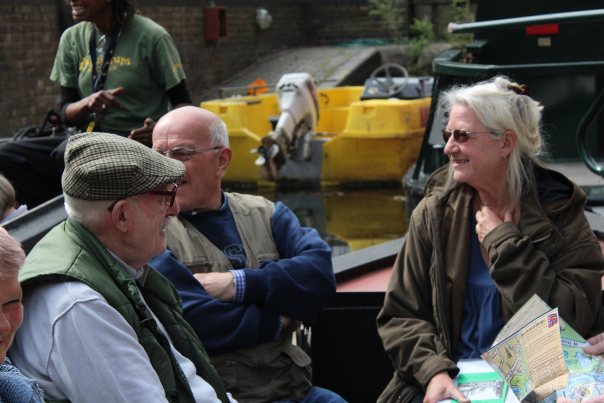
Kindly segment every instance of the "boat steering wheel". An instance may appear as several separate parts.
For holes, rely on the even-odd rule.
[[[397,94],[407,86],[409,81],[409,74],[405,67],[399,64],[393,63],[388,63],[379,67],[372,72],[370,78],[371,81],[376,84],[377,90],[382,94],[390,96]],[[399,84],[395,83],[392,78],[391,70],[401,72],[405,79]],[[386,77],[381,77],[382,73]]]

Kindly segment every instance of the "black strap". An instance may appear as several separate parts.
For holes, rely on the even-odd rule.
[[[93,27],[93,33],[90,38],[89,48],[90,52],[92,68],[92,92],[94,93],[103,89],[108,70],[115,48],[117,40],[121,29],[118,27],[113,34],[106,52],[101,70],[101,75],[99,79],[96,68],[96,62],[97,58],[96,49],[96,31]]]

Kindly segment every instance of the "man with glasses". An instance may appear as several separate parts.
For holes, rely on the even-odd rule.
[[[24,292],[25,311],[22,325],[9,352],[12,362],[27,376],[36,380],[48,399],[81,402],[204,402],[226,403],[231,401],[198,338],[183,318],[177,292],[165,278],[147,264],[154,255],[164,252],[166,247],[164,230],[169,218],[180,213],[176,200],[177,184],[186,172],[183,164],[160,155],[140,143],[116,135],[103,133],[86,133],[72,136],[67,144],[62,182],[68,219],[51,230],[31,251],[19,276]]]
[[[281,203],[273,203],[262,197],[221,191],[221,178],[228,166],[232,156],[225,124],[213,113],[197,107],[183,107],[168,113],[158,121],[153,133],[153,147],[157,152],[182,162],[187,167],[176,197],[182,212],[166,227],[166,239],[170,250],[154,259],[151,263],[173,283],[183,299],[184,316],[200,337],[227,389],[238,400],[248,402],[302,401],[307,402],[344,402],[342,398],[332,392],[311,385],[310,357],[292,343],[292,335],[299,327],[299,321],[311,324],[335,292],[335,281],[331,260],[331,250],[314,229],[302,228],[294,214]]]

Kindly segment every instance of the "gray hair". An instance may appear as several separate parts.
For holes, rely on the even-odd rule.
[[[499,134],[489,134],[494,138],[500,138],[505,131],[512,130],[516,135],[516,144],[509,157],[508,179],[509,193],[512,205],[518,202],[522,194],[523,186],[528,180],[528,173],[522,161],[527,159],[541,166],[545,165],[539,158],[547,154],[544,142],[541,135],[541,112],[543,108],[540,104],[528,95],[519,94],[514,91],[520,91],[520,85],[510,81],[506,76],[498,76],[488,80],[469,86],[462,86],[454,87],[442,93],[439,100],[439,107],[443,110],[449,110],[457,103],[466,105],[475,113],[478,119],[487,129]]]
[[[212,121],[208,129],[210,134],[211,142],[210,146],[213,147],[219,146],[228,147],[229,145],[229,140],[227,128],[225,123],[217,116],[216,119]]]
[[[25,259],[25,254],[20,243],[11,236],[4,228],[0,227],[0,279],[7,279],[12,277],[18,275],[18,272],[23,264]]]
[[[95,232],[103,216],[107,211],[107,209],[110,205],[110,201],[105,200],[97,201],[93,201],[80,199],[64,194],[64,203],[67,214],[71,218],[92,232]]]
[[[15,205],[16,199],[15,191],[11,183],[0,173],[0,218],[7,209]]]
[[[91,232],[96,233],[103,229],[100,225],[102,218],[107,213],[107,209],[116,201],[104,200],[99,201],[95,200],[86,200],[75,198],[64,193],[64,202],[65,208],[69,217],[76,221]],[[139,211],[141,207],[141,195],[128,197],[129,204],[135,211]],[[156,203],[160,204],[164,203],[161,198],[156,198]]]

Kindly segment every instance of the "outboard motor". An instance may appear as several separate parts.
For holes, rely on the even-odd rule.
[[[256,151],[260,154],[255,163],[259,166],[264,166],[260,173],[268,180],[275,180],[279,168],[286,162],[286,158],[297,160],[310,160],[310,142],[315,134],[314,129],[318,123],[319,111],[317,97],[317,88],[313,78],[307,73],[292,73],[283,75],[276,86],[276,92],[281,114],[274,130],[262,139],[262,145]]]

